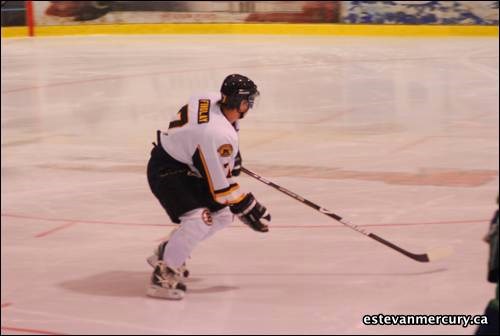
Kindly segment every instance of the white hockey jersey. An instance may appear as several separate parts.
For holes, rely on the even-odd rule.
[[[219,203],[228,205],[240,202],[245,195],[240,189],[239,185],[232,179],[231,172],[234,166],[234,160],[239,148],[238,134],[234,126],[226,119],[217,103],[220,98],[220,94],[208,94],[191,97],[188,104],[181,108],[176,119],[170,122],[168,131],[161,133],[160,140],[162,147],[176,160],[188,165],[193,172],[207,180],[209,188],[214,200]]]

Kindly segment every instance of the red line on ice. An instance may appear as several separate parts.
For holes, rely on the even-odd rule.
[[[152,226],[167,227],[176,226],[176,224],[159,224],[137,223],[116,222],[106,221],[77,220],[71,219],[46,218],[42,217],[21,215],[4,213],[0,216],[5,217],[20,218],[49,221],[62,222],[66,222],[88,224],[122,225],[127,226]],[[364,227],[389,227],[425,225],[441,225],[456,224],[479,223],[489,223],[489,219],[473,219],[469,220],[438,221],[428,222],[404,223],[395,223],[363,224],[357,224],[357,226]],[[274,229],[289,228],[341,228],[345,226],[340,224],[334,225],[330,225],[277,225],[273,226]],[[242,224],[237,226],[230,226],[233,228],[245,227]]]
[[[63,335],[65,334],[42,330],[35,329],[19,328],[15,327],[1,326],[2,331],[11,331],[24,332],[37,334],[50,335]]]
[[[77,223],[78,222],[70,222],[63,225],[57,227],[50,230],[39,233],[34,236],[35,238],[39,238],[44,237],[54,232],[64,229]]]

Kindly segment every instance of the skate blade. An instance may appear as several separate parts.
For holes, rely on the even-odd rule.
[[[170,300],[180,300],[184,299],[185,291],[177,289],[168,289],[160,287],[154,286],[152,286],[147,289],[147,294],[148,296],[158,298]]]

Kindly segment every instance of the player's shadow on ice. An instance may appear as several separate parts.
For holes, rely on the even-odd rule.
[[[116,271],[110,271],[108,272],[95,274],[87,277],[63,282],[59,284],[64,289],[84,294],[101,296],[124,297],[144,297],[145,295],[151,274],[150,272]],[[186,284],[188,288],[188,293],[193,294],[208,294],[232,291],[238,289],[238,287],[221,285],[217,286],[203,286],[200,282],[204,279],[195,277],[191,277],[186,280]]]
[[[205,272],[198,274],[203,277],[224,276],[239,277],[277,277],[281,278],[292,277],[313,277],[317,276],[324,277],[357,277],[361,276],[376,277],[409,277],[430,275],[431,274],[444,272],[448,270],[448,268],[442,267],[436,269],[413,272],[283,272],[277,273],[269,272],[257,273],[259,272],[251,273],[247,272],[229,273],[207,273]]]
[[[119,271],[111,271],[103,273],[96,274],[83,278],[63,282],[59,284],[64,289],[88,295],[119,297],[144,297],[151,273],[147,272]],[[232,291],[239,289],[239,287],[222,285],[214,286],[203,286],[203,279],[217,278],[222,276],[239,277],[268,277],[284,279],[288,277],[296,278],[299,277],[309,278],[318,276],[323,277],[346,277],[373,276],[378,277],[395,276],[406,277],[423,276],[446,271],[446,267],[437,269],[417,272],[360,272],[332,273],[318,272],[281,273],[265,272],[261,273],[257,272],[253,273],[202,273],[198,275],[201,277],[191,277],[186,280],[189,294],[207,294],[220,293]]]

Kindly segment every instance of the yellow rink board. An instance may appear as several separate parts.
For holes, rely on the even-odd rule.
[[[498,26],[450,25],[377,25],[355,24],[261,24],[246,23],[224,24],[209,23],[201,24],[171,23],[167,24],[129,24],[107,25],[103,24],[97,25],[39,26],[34,27],[35,36],[89,35],[98,34],[110,35],[115,34],[259,34],[282,35],[321,35],[344,36],[392,36],[401,37],[410,36],[423,37],[464,36],[498,36]],[[28,36],[28,29],[24,27],[2,27],[2,37],[17,37]]]

